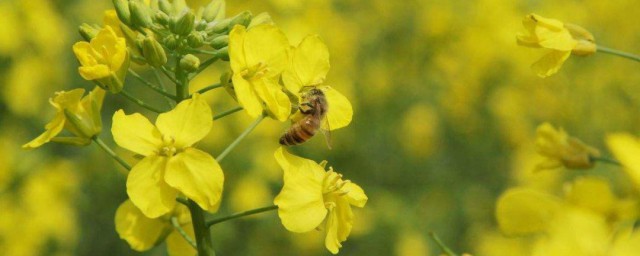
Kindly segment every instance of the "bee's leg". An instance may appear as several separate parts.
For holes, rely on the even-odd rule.
[[[312,104],[308,102],[306,102],[301,104],[300,103],[300,108],[299,108],[301,113],[306,115],[311,114],[315,112],[315,110]],[[307,107],[306,109],[303,107]]]

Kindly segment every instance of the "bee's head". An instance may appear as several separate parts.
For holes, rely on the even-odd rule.
[[[323,91],[317,88],[313,87],[306,92],[307,97],[308,96],[324,96],[324,95]]]

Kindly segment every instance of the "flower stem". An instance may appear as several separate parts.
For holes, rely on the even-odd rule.
[[[160,89],[164,92],[166,92],[166,88],[160,76],[160,74],[157,68],[153,68],[154,75],[157,81],[160,86]],[[175,95],[172,99],[166,98],[165,98],[169,107],[173,109],[175,106],[176,99]]]
[[[197,71],[192,74],[192,78],[193,77],[197,75],[203,71],[207,68],[212,64],[216,62],[218,59],[217,57],[213,57],[209,59],[208,59],[200,64],[200,65]]]
[[[591,157],[591,161],[596,161],[604,163],[606,163],[618,166],[623,166],[620,162],[615,159],[607,157]]]
[[[170,74],[169,70],[163,66],[160,69],[165,75],[167,77],[173,82],[176,84],[179,84],[180,82]],[[178,58],[178,64],[176,65],[179,65],[179,60]]]
[[[156,113],[160,113],[165,112],[156,108],[149,105],[148,105],[141,100],[135,97],[126,91],[124,90],[123,90],[119,92],[119,93],[129,100],[144,108]]]
[[[186,232],[180,225],[176,217],[174,216],[175,217],[171,217],[170,221],[174,228],[194,249],[197,249],[197,247],[196,243]]]
[[[260,213],[278,209],[278,205],[273,205],[271,206],[264,207],[233,214],[228,216],[215,219],[206,222],[207,227],[211,228],[210,227],[218,223],[220,223],[229,220],[246,216]]]
[[[213,117],[213,120],[216,120],[239,111],[243,109],[243,107],[235,107],[237,108],[230,109],[218,114]]]
[[[197,91],[196,93],[202,94],[210,90],[211,90],[222,87],[223,86],[219,83],[215,84],[214,84],[203,88]]]
[[[216,159],[218,162],[222,161],[230,151],[238,145],[240,141],[242,141],[249,133],[255,129],[258,125],[258,124],[267,116],[263,114],[254,121],[246,130],[242,132],[239,137],[230,144]]]
[[[453,251],[446,246],[434,232],[429,232],[430,237],[432,238],[444,253],[445,255],[450,256],[458,256]]]
[[[175,100],[175,95],[168,93],[162,88],[152,84],[152,83],[148,81],[142,77],[134,71],[130,69],[129,68],[129,73],[148,87],[153,90],[169,99]]]
[[[192,222],[196,239],[196,245],[199,256],[214,256],[215,252],[212,245],[211,234],[205,223],[203,210],[193,201],[189,199],[189,203],[188,207],[190,211],[192,219]]]
[[[640,62],[640,56],[638,55],[633,54],[625,52],[610,48],[599,45],[597,45],[597,52],[600,52],[609,54],[625,58],[639,62]]]
[[[129,171],[131,170],[131,166],[124,160],[121,158],[109,147],[99,138],[95,135],[92,139],[96,144],[102,148],[105,152],[111,156],[122,166]]]

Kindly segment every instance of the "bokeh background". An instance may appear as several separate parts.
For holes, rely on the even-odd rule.
[[[604,149],[603,138],[608,133],[619,131],[636,132],[640,123],[640,97],[638,64],[620,58],[599,54],[583,58],[572,56],[556,76],[539,79],[529,67],[543,52],[516,46],[515,37],[524,15],[532,12],[580,25],[591,31],[599,44],[640,53],[637,19],[640,15],[640,3],[634,0],[540,1],[483,0],[475,1],[301,0],[227,1],[228,17],[248,9],[253,13],[268,12],[295,45],[307,34],[318,34],[327,44],[332,57],[328,83],[348,96],[355,110],[352,125],[332,132],[333,150],[328,150],[321,137],[293,150],[298,154],[318,161],[325,159],[347,178],[361,185],[370,199],[364,209],[355,209],[356,219],[353,232],[339,253],[343,255],[438,255],[439,251],[427,234],[435,231],[452,250],[480,255],[513,255],[528,248],[525,241],[502,236],[497,228],[494,213],[496,198],[507,188],[518,185],[556,191],[575,174],[564,170],[532,172],[539,158],[534,151],[535,126],[547,120],[597,148]],[[54,113],[46,101],[57,91],[80,87],[90,89],[92,84],[80,78],[71,45],[80,39],[76,28],[83,22],[101,24],[103,11],[112,8],[109,0],[0,0],[0,205],[0,253],[4,255],[166,255],[164,244],[143,254],[132,251],[116,234],[113,221],[116,208],[126,199],[125,184],[126,173],[94,144],[83,148],[51,144],[32,151],[21,150],[19,146],[38,135]],[[272,157],[279,136],[288,125],[266,120],[221,163],[226,177],[223,204],[217,216],[269,205],[282,186],[281,171]],[[218,255],[329,255],[323,245],[324,233],[293,234],[282,228],[275,211],[215,225],[212,230]],[[201,146],[215,156],[253,121],[241,112],[214,124],[214,129]],[[111,115],[119,108],[155,116],[115,95],[108,95],[103,109],[104,131],[101,137],[114,147],[109,131]],[[193,81],[192,91],[216,82],[226,63],[218,64]],[[236,106],[222,90],[205,95],[216,113]],[[599,166],[588,172],[605,177],[615,177],[616,167]],[[142,94],[144,88],[130,77],[126,88]],[[164,100],[148,95],[140,96],[153,103],[162,104]],[[119,153],[130,158],[131,153],[118,149]],[[194,6],[206,1],[190,1]]]

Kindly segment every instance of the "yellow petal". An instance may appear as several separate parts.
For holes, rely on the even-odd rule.
[[[346,241],[346,240],[352,229],[353,225],[353,214],[348,201],[343,198],[339,198],[336,201],[336,206],[328,215],[326,224],[327,234],[325,241],[325,245],[328,250],[334,254],[337,254],[340,247],[342,247],[341,242]]]
[[[256,94],[249,81],[245,80],[240,74],[234,73],[232,78],[233,84],[239,104],[244,108],[249,116],[256,118],[262,114],[263,110],[262,103],[260,99]]]
[[[506,191],[501,195],[497,202],[496,211],[496,217],[500,228],[506,235],[524,235],[542,231],[546,229],[550,221],[558,211],[561,206],[559,199],[551,195],[525,188],[514,188]]]
[[[126,116],[123,110],[119,110],[114,113],[112,127],[112,132],[114,140],[119,146],[141,155],[146,156],[156,154],[157,150],[162,146],[162,138],[158,130],[149,122],[147,118],[140,114],[136,113]]]
[[[137,251],[144,251],[148,250],[157,244],[158,242],[171,228],[168,223],[160,218],[152,219],[147,217],[137,208],[133,204],[130,200],[127,200],[118,207],[115,217],[115,226],[120,238],[127,241],[131,248]]]
[[[587,177],[581,177],[575,180],[571,185],[564,199],[574,205],[575,205],[585,209],[589,209],[604,216],[611,213],[614,210],[616,199],[609,184],[606,180],[600,178],[585,176]]]
[[[102,57],[109,60],[113,57],[112,55],[119,51],[118,46],[120,43],[119,39],[125,40],[118,37],[110,26],[106,26],[99,31],[95,38],[92,39],[90,43],[91,47],[99,53],[99,54],[103,55]]]
[[[69,91],[56,92],[55,97],[51,101],[54,106],[60,109],[68,109],[72,111],[76,111],[76,109],[81,101],[83,95],[86,90],[79,88]]]
[[[224,176],[221,168],[215,159],[207,153],[194,148],[187,148],[182,152],[170,158],[164,178],[167,184],[178,190],[197,203],[202,208],[210,212],[214,212],[218,209],[223,189]]]
[[[303,86],[315,86],[321,84],[325,79],[330,67],[329,56],[329,51],[318,35],[306,36],[294,51],[292,59],[292,69],[294,70]]]
[[[206,136],[211,129],[213,120],[212,116],[211,109],[205,100],[201,98],[199,94],[195,93],[192,98],[181,102],[172,110],[168,112],[160,114],[156,121],[156,125],[163,136],[168,136],[174,139],[176,148],[182,148],[191,146]]]
[[[284,171],[284,185],[281,191],[275,199],[274,204],[278,205],[278,214],[284,227],[293,232],[307,232],[317,227],[323,220],[327,214],[327,210],[324,205],[322,189],[323,175],[323,171],[321,167],[313,161],[292,155],[280,148],[275,153],[276,159]]]
[[[282,91],[282,87],[276,81],[266,78],[261,79],[252,81],[255,91],[259,98],[266,104],[267,108],[272,115],[279,121],[283,122],[287,120],[291,111],[291,104],[288,96]]]
[[[136,164],[131,170],[127,178],[127,192],[131,200],[141,211],[144,215],[150,218],[156,218],[168,213],[173,209],[176,203],[177,190],[171,187],[164,182],[165,169],[167,165],[166,157],[152,155],[146,157]]]
[[[247,66],[252,67],[260,63],[266,64],[269,69],[269,78],[280,74],[287,65],[288,59],[289,42],[283,32],[277,27],[271,24],[263,24],[254,27],[247,32],[244,39],[244,52]]]
[[[300,93],[299,93],[302,89],[303,85],[304,86],[300,79],[294,70],[290,67],[283,71],[281,78],[283,82],[286,89],[290,92],[298,96],[299,98]]]
[[[327,232],[325,240],[325,247],[333,254],[337,254],[342,246],[338,236],[339,223],[337,213],[334,209],[328,213],[326,224],[326,228]]]
[[[88,66],[79,66],[78,70],[83,79],[88,80],[94,80],[108,77],[112,74],[108,66],[103,64],[96,64],[98,65]]]
[[[168,255],[173,256],[193,256],[197,255],[197,251],[177,232],[179,231],[172,231],[166,239]],[[193,227],[190,223],[187,225],[182,225],[183,230],[193,239],[195,238]]]
[[[52,121],[48,123],[45,127],[45,132],[40,135],[36,138],[26,144],[22,145],[22,148],[27,149],[34,149],[48,142],[62,131],[65,123],[65,118],[63,112],[58,112]]]
[[[93,66],[98,64],[97,60],[95,58],[92,53],[93,53],[93,49],[91,47],[90,43],[83,41],[79,42],[78,42],[73,45],[73,49],[74,53],[82,66]]]
[[[624,167],[624,169],[637,189],[640,189],[640,143],[637,138],[629,134],[617,133],[615,134],[607,135],[606,142],[609,148],[617,160],[618,159]]]
[[[552,50],[532,65],[532,69],[535,71],[538,76],[543,77],[547,77],[556,73],[561,67],[564,62],[570,55],[572,51],[558,51]]]
[[[345,184],[344,190],[348,192],[347,197],[350,204],[361,208],[364,207],[368,199],[368,198],[364,192],[364,190],[358,185],[352,182]]]
[[[235,74],[240,72],[247,68],[245,57],[244,48],[244,43],[246,32],[245,26],[236,25],[229,34],[229,41],[228,45],[230,64],[232,70]]]
[[[323,86],[321,88],[325,95],[327,101],[328,107],[328,111],[326,117],[328,121],[329,127],[325,127],[326,124],[323,123],[323,129],[329,130],[335,130],[346,126],[350,124],[353,115],[353,111],[352,106],[349,100],[343,95],[331,87],[329,86]]]

